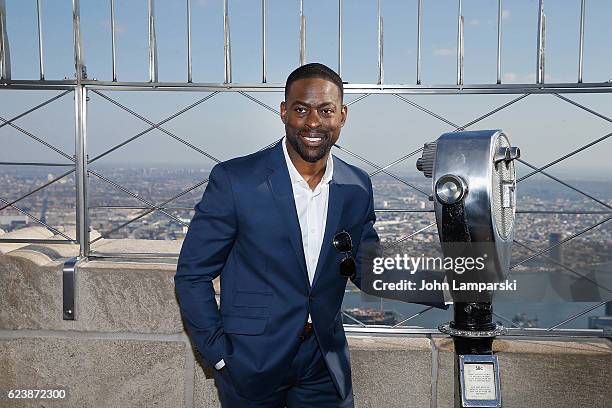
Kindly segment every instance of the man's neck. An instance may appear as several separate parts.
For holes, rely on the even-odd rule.
[[[315,189],[322,179],[325,172],[328,158],[330,153],[329,152],[321,159],[314,163],[308,162],[301,158],[297,152],[295,152],[291,146],[287,144],[287,152],[294,166],[298,172],[308,184],[311,190]],[[285,138],[285,143],[288,143],[286,139]]]

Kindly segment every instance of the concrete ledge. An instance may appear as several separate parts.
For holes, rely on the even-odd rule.
[[[58,327],[61,323],[62,300],[61,293],[61,268],[57,263],[46,266],[40,266],[34,261],[23,256],[15,256],[5,255],[0,257],[0,328],[7,329],[36,329]],[[40,261],[45,259],[44,255],[31,254]]]
[[[173,277],[176,270],[176,266],[165,264],[152,264],[116,263],[95,261],[79,264],[77,275],[77,321],[62,321],[62,275],[63,259],[52,261],[45,255],[21,248],[0,258],[0,317],[0,328],[11,329],[83,330],[100,331],[128,331],[140,333],[181,333],[183,329],[178,305],[174,291]]]
[[[390,408],[399,407],[429,407],[431,398],[431,383],[432,363],[430,342],[428,338],[400,337],[348,337],[350,349],[351,362],[355,400],[356,407],[386,407]]]
[[[33,227],[28,227],[2,234],[2,239],[50,239],[54,235],[51,231],[44,227],[40,226],[31,226]],[[26,243],[0,243],[0,255],[4,254],[22,247],[30,245]]]
[[[66,388],[70,398],[56,404],[52,401],[47,406],[137,407],[142,406],[177,407],[219,407],[217,391],[210,372],[204,372],[199,364],[194,362],[192,351],[186,338],[172,339],[173,335],[135,334],[127,338],[125,333],[52,332],[19,330],[0,333],[0,390],[20,388]],[[495,349],[500,361],[504,408],[521,407],[607,407],[612,395],[609,385],[609,372],[612,365],[612,348],[608,340],[520,340],[504,338],[495,341]],[[453,407],[453,354],[452,340],[448,338],[404,337],[371,337],[349,336],[356,407]],[[0,400],[0,406],[38,406],[34,401],[21,401],[12,405]],[[433,390],[437,390],[433,403],[431,397]]]
[[[536,406],[542,408],[608,407],[612,399],[612,387],[610,387],[610,374],[612,367],[612,346],[609,340],[601,339],[517,339],[507,337],[494,340],[493,349],[499,360],[502,391],[502,399],[504,408]],[[453,378],[454,350],[452,340],[445,338],[434,340],[439,352],[438,388],[437,407],[453,407]]]
[[[612,401],[612,388],[610,384],[610,375],[612,367],[612,349],[609,342],[589,340],[583,341],[500,340],[495,343],[494,351],[498,354],[500,365],[500,375],[502,379],[502,394],[505,407],[523,407],[527,405],[556,408],[568,407],[609,407]]]
[[[128,255],[131,253],[151,253],[155,254],[168,253],[172,253],[179,254],[183,241],[182,239],[178,240],[153,240],[131,239],[102,239],[92,245],[92,251],[97,251],[103,253],[108,253]]]
[[[194,376],[193,404],[194,408],[203,408],[220,407],[220,403],[218,393],[211,369],[203,370],[199,364],[196,364]]]
[[[437,361],[438,365],[437,376],[437,391],[436,400],[438,408],[454,408],[454,349],[453,340],[447,337],[433,339],[433,345],[437,351]]]
[[[178,303],[175,295],[173,277],[176,271],[176,266],[161,264],[113,264],[106,262],[86,262],[78,268],[79,290],[78,312],[81,316],[78,323],[83,325],[82,330],[127,331],[141,333],[182,333],[183,329]]]
[[[183,407],[184,397],[185,343],[177,342],[46,338],[30,338],[0,339],[0,390],[18,389],[66,389],[67,397],[62,400],[16,400],[0,399],[0,407],[110,407]]]
[[[110,406],[209,407],[218,406],[218,396],[211,373],[205,373],[194,360],[193,352],[183,329],[173,283],[176,265],[168,260],[127,261],[93,260],[79,264],[77,275],[77,321],[62,321],[62,265],[73,254],[74,246],[46,244],[21,246],[0,257],[0,389],[67,387],[71,399],[59,402],[45,401],[46,406]],[[612,368],[612,349],[610,341],[602,339],[519,338],[503,337],[493,343],[500,362],[504,407],[605,407],[612,399],[609,375]],[[394,337],[349,336],[356,407],[453,407],[454,354],[452,338],[419,336]],[[145,241],[136,242],[109,242],[105,249],[136,252],[153,249]],[[41,406],[41,400],[22,400],[11,405],[0,399],[0,406]],[[156,249],[172,249],[159,244]]]

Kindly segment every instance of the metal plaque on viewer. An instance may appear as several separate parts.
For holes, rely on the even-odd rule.
[[[462,407],[489,407],[494,408],[501,407],[501,396],[498,361],[497,356],[491,355],[459,355],[459,361],[460,367],[461,397]]]

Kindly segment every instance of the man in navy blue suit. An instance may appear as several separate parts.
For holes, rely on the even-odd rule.
[[[343,86],[341,78],[327,66],[314,63],[299,67],[289,75],[285,88],[285,101],[280,104],[281,118],[285,126],[285,137],[270,148],[216,165],[211,172],[206,190],[198,204],[180,253],[175,281],[177,294],[187,330],[207,366],[213,366],[222,407],[353,407],[353,399],[349,352],[342,323],[341,306],[348,277],[361,288],[360,247],[379,240],[374,228],[375,217],[371,182],[367,173],[331,155],[330,151],[347,119],[347,107],[343,103]],[[212,281],[220,275],[220,307],[216,302]]]

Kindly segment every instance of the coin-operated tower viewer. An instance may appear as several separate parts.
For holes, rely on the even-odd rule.
[[[484,130],[446,133],[433,142],[425,144],[422,156],[417,162],[417,168],[432,180],[433,199],[438,229],[444,257],[482,258],[484,267],[460,274],[449,270],[447,276],[454,304],[454,320],[439,327],[442,332],[453,336],[456,354],[455,365],[455,407],[502,407],[498,359],[491,350],[494,336],[505,333],[505,328],[492,320],[492,305],[493,291],[476,289],[503,282],[508,273],[514,232],[516,185],[514,160],[521,156],[518,147],[512,147],[506,134],[500,130]]]

